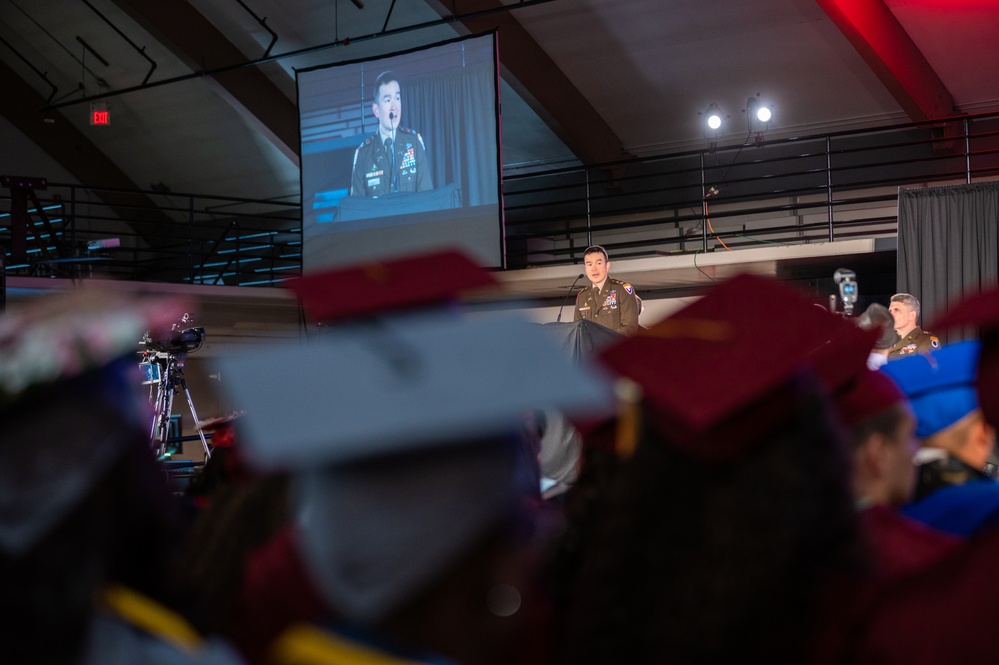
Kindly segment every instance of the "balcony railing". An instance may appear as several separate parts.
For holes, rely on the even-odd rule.
[[[944,122],[911,124],[828,135],[757,142],[753,136],[748,144],[504,178],[504,194],[508,267],[577,262],[586,246],[601,243],[616,257],[638,257],[665,253],[709,251],[720,244],[732,249],[764,242],[799,243],[896,234],[898,187],[983,180],[999,176],[999,117],[994,115],[964,117]]]
[[[507,267],[511,268],[578,263],[584,247],[602,244],[618,258],[739,248],[764,243],[804,243],[896,234],[897,188],[903,186],[973,182],[999,177],[999,113],[815,136],[748,143],[646,158],[505,177],[503,181]],[[26,188],[0,187],[0,243],[8,275],[84,277],[97,275],[131,280],[199,284],[270,285],[302,272],[301,210],[299,201],[266,201],[159,191],[122,191],[52,183]]]

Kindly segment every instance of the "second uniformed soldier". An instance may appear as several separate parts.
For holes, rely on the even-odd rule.
[[[940,347],[940,341],[937,337],[919,327],[916,323],[919,317],[920,309],[920,302],[913,296],[906,293],[899,293],[892,296],[889,310],[894,320],[894,328],[900,338],[891,348],[887,359],[892,360],[916,353],[925,353]]]
[[[580,291],[576,298],[574,321],[589,320],[622,334],[631,335],[638,331],[640,308],[639,300],[633,287],[628,283],[608,277],[610,264],[606,250],[600,246],[591,246],[584,251],[584,266],[586,275],[591,282],[591,286]]]

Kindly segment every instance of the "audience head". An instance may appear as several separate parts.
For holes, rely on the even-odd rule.
[[[913,459],[919,444],[915,436],[916,420],[904,394],[893,380],[882,372],[866,371],[860,373],[848,387],[837,394],[837,406],[844,424],[848,427],[853,449],[854,466],[853,479],[854,495],[860,505],[885,505],[899,507],[912,498],[916,477]]]
[[[877,331],[881,334],[875,341],[871,355],[877,354],[880,359],[875,365],[879,366],[887,361],[887,354],[897,339],[897,335],[894,329],[894,318],[887,308],[878,303],[872,303],[857,319],[857,323],[860,327]],[[867,366],[871,369],[877,368],[869,362]]]

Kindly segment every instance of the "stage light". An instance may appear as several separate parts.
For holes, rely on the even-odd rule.
[[[722,124],[722,117],[720,109],[717,104],[711,103],[705,112],[707,126],[711,129],[716,131],[720,129]]]
[[[772,116],[772,107],[766,105],[761,102],[759,92],[757,96],[748,98],[746,109],[748,123],[750,133],[762,134],[768,129]]]
[[[750,136],[754,136],[755,145],[760,146],[764,145],[764,134],[768,130],[770,122],[772,118],[772,107],[766,105],[761,102],[759,93],[754,97],[750,97],[747,101],[747,105],[744,111],[747,115],[748,128]]]

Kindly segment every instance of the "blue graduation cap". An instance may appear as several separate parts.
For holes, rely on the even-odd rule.
[[[943,346],[926,354],[916,354],[891,361],[880,368],[896,382],[908,398],[918,421],[916,434],[920,438],[926,438],[949,427],[979,407],[976,388],[977,364],[981,346],[979,342],[973,340]]]

